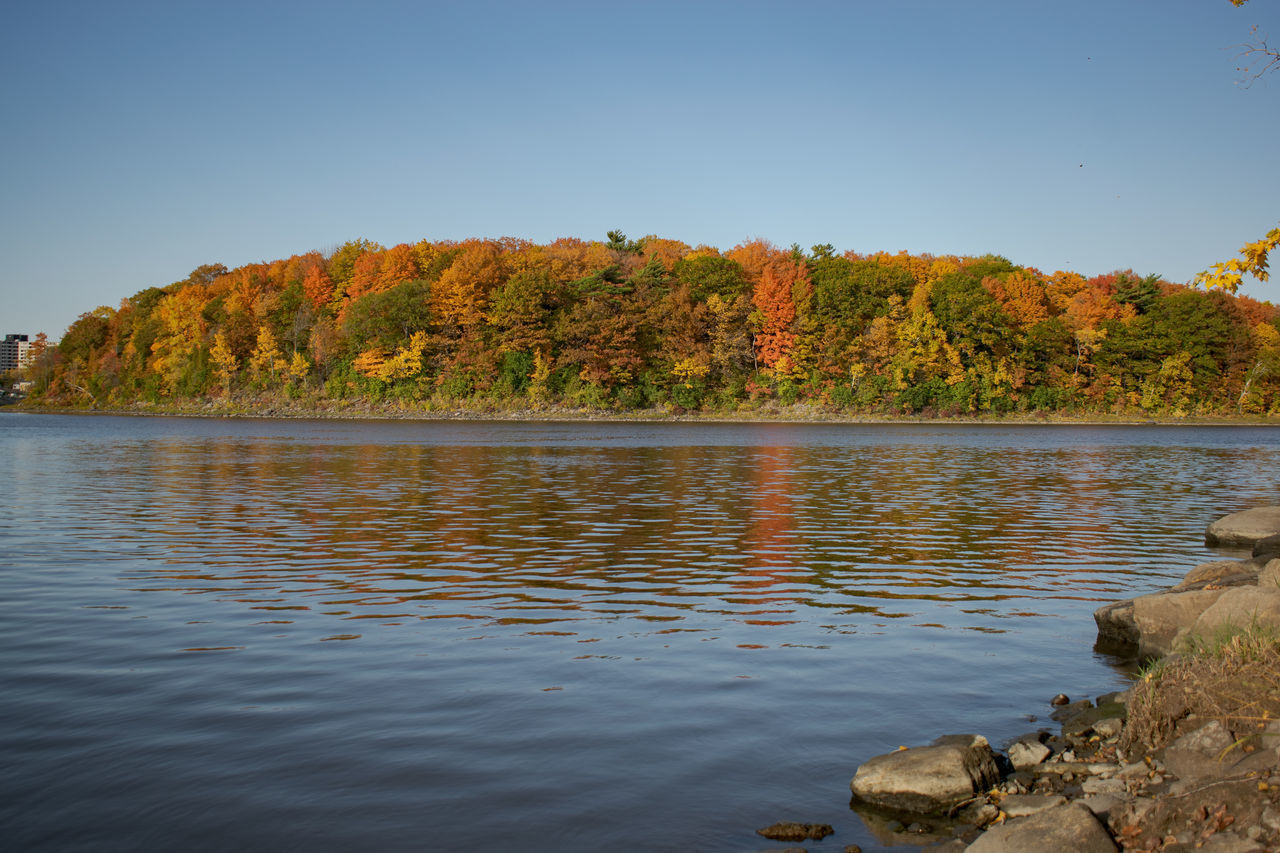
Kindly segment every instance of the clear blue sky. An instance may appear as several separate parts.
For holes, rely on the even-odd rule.
[[[1233,46],[1247,40],[1254,23],[1280,43],[1280,1],[1254,0],[1238,10],[1226,0],[1109,0],[1062,3],[925,1],[765,2],[308,2],[46,1],[6,4],[0,36],[3,190],[0,196],[0,333],[46,331],[55,341],[79,314],[215,262],[235,266],[366,238],[388,245],[421,239],[514,236],[545,242],[564,235],[599,239],[610,228],[729,248],[749,237],[846,249],[1004,255],[1020,264],[1094,274],[1125,267],[1183,282],[1280,221],[1280,73],[1243,89]],[[1280,303],[1280,271],[1269,284],[1248,283],[1245,293]]]

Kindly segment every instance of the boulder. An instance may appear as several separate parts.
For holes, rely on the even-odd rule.
[[[1280,557],[1280,534],[1276,534],[1259,540],[1255,543],[1252,553],[1253,560],[1272,560]]]
[[[1170,653],[1196,619],[1222,596],[1227,591],[1222,589],[1206,589],[1180,592],[1163,592],[1146,595],[1133,599],[1133,621],[1138,634],[1138,652],[1140,656],[1160,657]],[[1244,586],[1234,589],[1249,589]]]
[[[1106,830],[1096,817],[1086,806],[1076,802],[1058,806],[990,828],[967,848],[967,853],[1025,853],[1029,851],[1072,851],[1076,853],[1113,853],[1118,849]]]
[[[1186,635],[1209,640],[1224,632],[1255,627],[1280,629],[1280,587],[1249,586],[1232,588],[1222,591],[1221,595],[1195,619]]]
[[[1258,578],[1258,586],[1262,588],[1271,589],[1271,588],[1280,589],[1280,558],[1273,558],[1260,570]]]
[[[1184,591],[1202,589],[1208,586],[1234,586],[1256,583],[1261,564],[1251,560],[1245,561],[1223,560],[1200,564],[1193,568],[1171,591]]]
[[[1280,505],[1255,508],[1231,514],[1210,524],[1206,531],[1205,541],[1209,547],[1252,547],[1260,540],[1280,534]]]
[[[1101,606],[1093,613],[1098,630],[1098,645],[1125,648],[1138,646],[1139,633],[1134,620],[1133,600],[1129,599],[1114,602]]]
[[[851,791],[856,798],[880,807],[921,814],[942,812],[992,786],[999,780],[999,769],[988,741],[980,735],[954,735],[941,738],[928,746],[905,749],[872,758],[860,766],[851,782]]]

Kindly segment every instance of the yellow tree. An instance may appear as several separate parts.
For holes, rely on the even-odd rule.
[[[229,345],[223,332],[219,331],[216,335],[210,353],[215,373],[223,389],[224,396],[230,397],[230,388],[232,379],[238,367],[238,360]]]
[[[154,315],[159,322],[159,332],[151,346],[152,357],[151,368],[161,379],[166,390],[171,393],[176,391],[192,367],[205,339],[206,327],[202,312],[205,304],[205,288],[201,285],[188,285],[162,298],[157,305]]]
[[[421,372],[423,364],[423,354],[429,342],[427,332],[420,331],[413,334],[407,345],[400,347],[393,353],[389,353],[384,349],[370,349],[359,354],[354,362],[355,369],[363,375],[387,383],[417,375]]]
[[[304,382],[308,375],[310,370],[310,364],[300,351],[295,351],[288,367],[288,374],[291,381],[295,385]]]
[[[269,326],[264,324],[259,327],[256,346],[250,358],[249,366],[255,381],[267,387],[274,385],[279,371],[286,366],[284,359],[274,335]]]

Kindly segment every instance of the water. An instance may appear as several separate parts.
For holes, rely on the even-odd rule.
[[[440,423],[153,419],[0,415],[0,472],[7,487],[7,511],[0,519],[0,831],[9,850],[751,850],[777,848],[753,831],[781,819],[832,823],[838,833],[811,850],[880,844],[848,806],[848,779],[867,756],[943,734],[975,730],[998,744],[1032,728],[1053,693],[1096,694],[1125,685],[1125,669],[1092,649],[1097,602],[1162,588],[1204,559],[1203,526],[1225,513],[1280,500],[1280,431],[1265,428]]]

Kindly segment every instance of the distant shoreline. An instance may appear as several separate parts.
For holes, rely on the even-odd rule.
[[[1108,415],[1092,413],[1076,416],[1059,413],[998,415],[992,414],[939,417],[847,414],[805,405],[763,407],[729,412],[668,411],[659,409],[618,411],[552,406],[502,408],[497,406],[444,408],[412,407],[364,402],[329,401],[324,403],[289,401],[263,402],[259,404],[207,402],[148,404],[108,407],[61,407],[44,404],[4,406],[0,412],[49,414],[220,418],[231,419],[441,421],[780,424],[1016,426],[1280,426],[1280,417],[1260,415],[1235,416],[1146,417],[1126,414]]]

